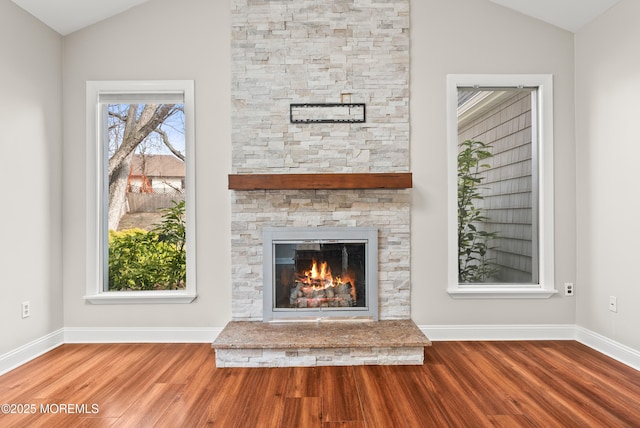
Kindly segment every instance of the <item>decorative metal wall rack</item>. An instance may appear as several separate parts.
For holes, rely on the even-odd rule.
[[[364,123],[366,120],[366,112],[365,103],[302,103],[298,104],[290,104],[290,123]]]

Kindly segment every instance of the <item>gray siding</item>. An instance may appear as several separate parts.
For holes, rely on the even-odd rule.
[[[532,104],[530,92],[516,92],[512,96],[493,107],[459,130],[459,141],[476,140],[492,145],[493,157],[486,162],[492,166],[484,174],[483,188],[484,200],[477,202],[477,206],[485,209],[488,220],[484,226],[486,230],[498,233],[498,238],[491,241],[490,246],[495,248],[488,253],[489,258],[500,268],[493,281],[500,282],[529,283],[535,280],[532,274],[534,260],[532,237],[535,229],[533,225],[534,213],[532,178],[532,131],[531,108]]]

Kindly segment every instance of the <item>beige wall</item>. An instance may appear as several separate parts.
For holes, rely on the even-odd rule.
[[[636,129],[640,113],[638,98],[640,91],[640,59],[638,53],[640,2],[633,0],[624,0],[576,34],[576,77],[577,157],[578,161],[577,182],[578,215],[577,220],[578,237],[577,262],[577,324],[635,349],[640,349],[640,336],[637,329],[640,324],[640,289],[637,272],[640,236],[638,229],[638,215],[640,208],[638,185],[638,174],[640,154],[640,137]],[[617,296],[618,312],[614,313],[608,310],[609,296]]]
[[[117,16],[67,36],[64,40],[64,124],[65,136],[64,209],[65,231],[64,260],[64,327],[223,327],[231,317],[230,240],[230,204],[227,177],[231,167],[230,116],[230,6],[228,1],[188,0],[154,0]],[[85,86],[87,80],[119,80],[155,79],[191,79],[195,80],[196,140],[196,163],[197,283],[198,299],[191,304],[161,305],[92,305],[85,302],[85,213],[87,200],[85,185]]]
[[[108,20],[66,37],[64,50],[65,140],[64,160],[67,165],[84,166],[84,89],[86,80],[113,79],[194,79],[196,83],[197,162],[198,300],[191,305],[92,306],[84,302],[85,203],[84,171],[83,167],[65,168],[64,190],[65,245],[64,249],[65,327],[114,326],[165,326],[222,327],[230,318],[230,198],[226,178],[231,168],[230,115],[230,15],[228,2],[155,0]],[[573,114],[573,35],[488,2],[472,0],[429,0],[411,2],[411,169],[414,174],[412,217],[412,318],[420,325],[513,324],[572,324],[575,320],[575,299],[558,296],[545,300],[452,300],[446,292],[446,184],[445,81],[447,73],[553,73],[555,81],[556,241],[556,283],[575,281],[574,127]],[[154,42],[144,49],[124,48],[128,40],[154,34]],[[108,56],[118,46],[118,55]],[[166,36],[158,37],[167,27]]]
[[[558,295],[546,300],[454,300],[446,293],[447,275],[447,261],[445,249],[447,244],[446,95],[446,74],[494,74],[509,73],[554,74],[555,194],[555,271],[556,285],[575,281],[575,166],[573,102],[574,91],[573,34],[488,2],[473,0],[413,0],[411,4],[411,169],[414,175],[412,213],[412,317],[418,325],[571,324],[575,321],[575,299]]]
[[[0,243],[0,293],[0,355],[62,328],[61,207],[62,83],[61,51],[63,38],[8,0],[0,0],[0,90],[2,102],[0,106],[0,137],[2,166],[0,170],[0,181],[3,185],[0,223],[3,227]],[[24,319],[20,318],[22,301],[30,301],[31,317]]]
[[[5,230],[2,242],[13,242],[12,247],[2,246],[3,297],[0,301],[0,322],[13,328],[1,330],[0,354],[63,327],[122,326],[155,326],[222,327],[230,318],[230,200],[225,178],[231,167],[230,116],[230,15],[228,2],[156,0],[62,39],[8,0],[0,0],[0,76],[4,99],[0,116],[4,154],[13,159],[28,159],[29,171],[20,162],[6,162],[0,171],[2,183],[21,173],[26,186],[7,190],[6,200],[20,200],[22,211],[0,210]],[[412,210],[412,317],[419,325],[577,324],[637,349],[640,343],[634,328],[640,321],[634,308],[640,297],[633,270],[637,238],[633,234],[638,206],[634,188],[638,139],[632,128],[640,112],[633,96],[640,89],[639,68],[634,42],[640,37],[635,21],[640,14],[640,5],[632,0],[625,0],[576,34],[574,81],[574,35],[487,2],[471,0],[431,0],[411,2],[411,159],[414,182]],[[196,80],[197,150],[198,301],[190,305],[92,306],[84,302],[85,205],[84,168],[85,163],[84,92],[86,79],[192,79]],[[557,296],[547,300],[452,300],[446,293],[446,185],[445,77],[449,73],[553,73],[555,97],[556,283],[576,282],[576,298]],[[151,34],[156,37],[147,49],[123,48],[129,39]],[[32,316],[24,321],[19,317],[20,301],[31,300]],[[607,311],[608,296],[618,296],[618,314]],[[63,80],[64,88],[64,123],[60,112]],[[574,119],[574,83],[576,88],[576,123]],[[60,124],[64,124],[64,149]],[[117,46],[118,55],[108,56]],[[22,196],[27,188],[31,198]]]
[[[23,210],[0,209],[0,220],[5,226],[0,261],[3,274],[0,320],[5,327],[0,334],[0,355],[63,327],[161,326],[222,327],[230,318],[230,201],[226,175],[231,170],[230,111],[230,14],[228,1],[186,0],[155,0],[62,39],[8,0],[0,0],[0,76],[4,103],[0,107],[3,159],[0,182],[9,182],[21,174],[24,187],[5,189],[4,201],[19,200]],[[412,211],[412,317],[419,325],[577,324],[640,350],[640,340],[634,327],[640,323],[637,307],[640,298],[634,270],[638,238],[634,235],[638,206],[635,174],[640,143],[633,127],[640,112],[634,96],[640,91],[640,63],[635,53],[640,31],[636,25],[640,6],[635,0],[625,0],[577,34],[574,64],[574,35],[493,4],[475,0],[415,0],[411,2],[411,165],[414,176]],[[96,306],[85,304],[85,158],[84,99],[86,79],[192,79],[196,80],[197,148],[198,301],[190,305]],[[445,78],[448,73],[553,73],[555,94],[556,284],[576,281],[576,298],[557,296],[547,300],[453,300],[446,294],[446,175]],[[130,39],[153,35],[153,44],[123,48]],[[31,300],[32,316],[24,321],[19,317],[20,301]],[[618,296],[618,315],[606,310],[609,295]],[[64,86],[64,121],[60,109]],[[574,122],[574,83],[577,117]]]

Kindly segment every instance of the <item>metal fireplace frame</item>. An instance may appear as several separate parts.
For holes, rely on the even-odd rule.
[[[377,321],[379,308],[378,297],[378,229],[366,227],[340,227],[336,228],[314,227],[309,228],[278,227],[276,228],[263,228],[263,322],[286,321],[314,321],[322,319],[335,320],[347,320],[360,319]],[[327,308],[275,308],[274,300],[275,296],[274,290],[275,268],[274,245],[282,241],[306,243],[335,243],[339,242],[366,243],[365,250],[366,263],[365,268],[366,284],[365,307]]]

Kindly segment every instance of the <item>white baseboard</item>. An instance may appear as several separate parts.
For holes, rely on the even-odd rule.
[[[212,343],[223,328],[173,327],[106,327],[102,328],[98,327],[89,327],[85,328],[73,327],[68,327],[64,329],[64,343]]]
[[[575,325],[438,325],[430,326],[418,326],[428,338],[433,341],[485,341],[530,340],[575,340]]]
[[[0,356],[0,375],[4,374],[48,352],[64,343],[64,329],[60,329],[30,342]]]
[[[640,351],[634,349],[594,332],[579,326],[576,326],[576,336],[575,340],[597,351],[638,370],[640,370]]]
[[[0,375],[12,370],[45,353],[65,343],[212,343],[223,328],[168,327],[164,328],[141,327],[135,328],[116,328],[112,327],[96,328],[81,328],[67,327],[48,334],[0,356]],[[494,340],[498,341],[519,340],[575,340],[633,368],[640,370],[640,352],[582,327],[574,325],[427,325],[419,327],[431,341],[481,341]]]

